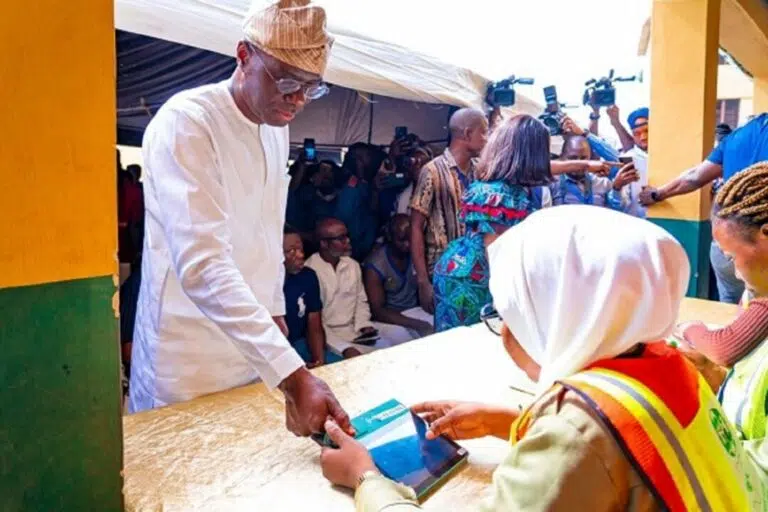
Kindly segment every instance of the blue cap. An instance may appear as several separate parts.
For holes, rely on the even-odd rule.
[[[641,123],[638,123],[639,119],[645,119],[647,123],[649,119],[649,108],[645,107],[641,107],[630,113],[627,120],[629,125],[630,129],[634,130]]]

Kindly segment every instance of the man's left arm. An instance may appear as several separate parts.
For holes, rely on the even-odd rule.
[[[354,273],[355,285],[357,290],[355,308],[354,323],[356,332],[359,333],[362,329],[373,326],[371,322],[371,313],[368,300],[363,283],[362,277],[362,273],[358,264],[355,261],[354,266]]]
[[[311,277],[305,298],[305,305],[307,313],[307,342],[313,361],[311,366],[316,366],[324,364],[325,358],[326,337],[322,322],[322,304],[320,286],[319,281],[315,272],[311,271],[308,275]]]
[[[612,105],[605,110],[610,120],[611,124],[616,132],[622,144],[622,151],[628,151],[634,147],[635,147],[634,138],[624,127],[621,122],[619,109],[616,105]]]

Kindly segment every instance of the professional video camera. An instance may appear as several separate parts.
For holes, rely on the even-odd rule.
[[[626,77],[614,77],[614,69],[611,69],[608,76],[598,79],[591,79],[585,83],[586,89],[584,93],[583,100],[584,105],[594,105],[600,107],[608,107],[616,104],[616,91],[614,86],[614,82],[627,82],[636,80],[636,76]]]
[[[558,100],[556,88],[555,86],[549,86],[543,88],[546,103],[545,110],[543,114],[538,117],[548,129],[552,136],[560,135],[562,133],[561,126],[562,122],[565,117],[565,113],[562,112],[561,105]]]
[[[517,78],[513,75],[508,78],[503,80],[488,84],[486,99],[487,103],[493,107],[502,106],[511,106],[515,104],[515,92],[513,87],[515,84],[534,85],[534,79],[530,78]]]

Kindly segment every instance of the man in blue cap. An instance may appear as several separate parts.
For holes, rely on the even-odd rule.
[[[724,182],[740,171],[758,162],[768,160],[768,113],[762,113],[743,126],[724,138],[704,161],[684,173],[674,180],[659,188],[646,187],[641,194],[640,199],[645,205],[649,205],[698,190],[722,176]],[[717,280],[718,293],[721,301],[737,304],[744,290],[744,284],[736,275],[732,260],[721,252],[719,247],[713,242],[710,252],[710,258]]]
[[[639,108],[628,115],[628,124],[630,128],[635,147],[647,152],[648,150],[648,136],[649,114],[649,110],[646,106],[642,108]]]

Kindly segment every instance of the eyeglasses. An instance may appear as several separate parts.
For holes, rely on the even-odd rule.
[[[291,95],[303,90],[303,93],[307,100],[315,100],[320,98],[329,92],[329,88],[327,84],[322,82],[305,83],[292,78],[284,78],[276,79],[272,73],[270,72],[263,59],[252,45],[248,45],[254,55],[256,55],[262,64],[263,69],[274,82],[279,92],[284,95]]]
[[[325,237],[321,238],[321,240],[328,241],[348,241],[350,236],[347,233],[333,237]]]
[[[480,310],[480,317],[488,329],[493,333],[500,336],[501,334],[503,322],[499,314],[496,310],[493,304],[487,304]]]

